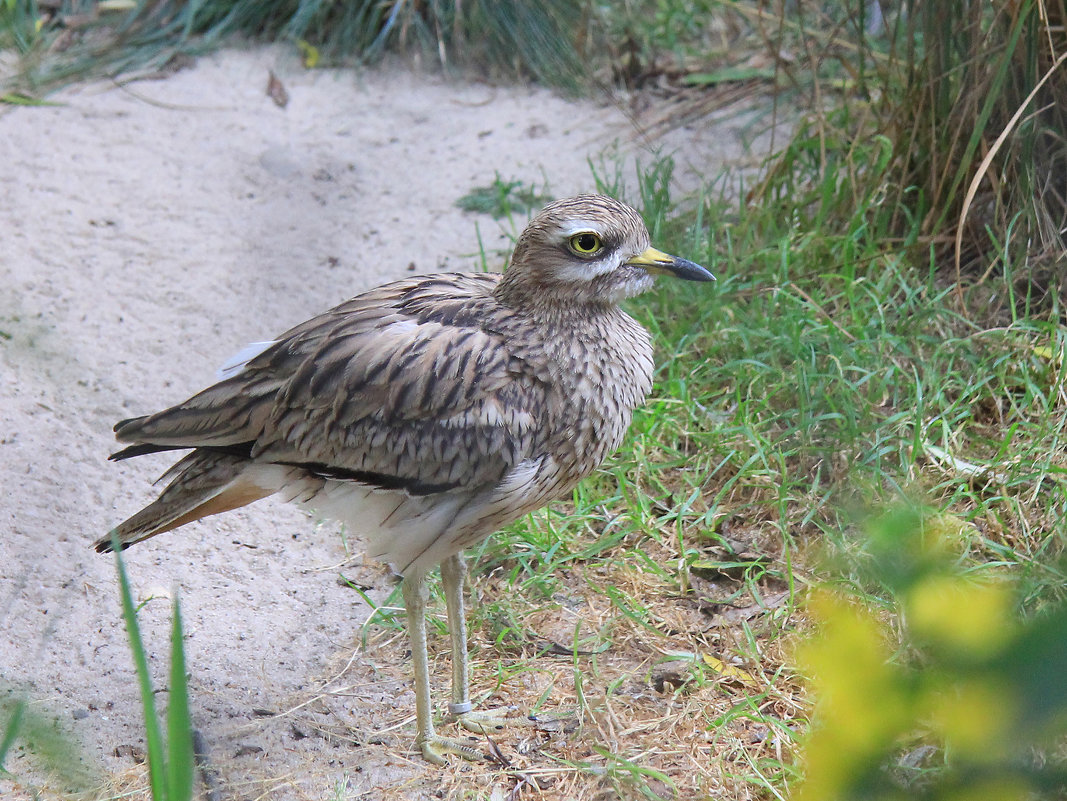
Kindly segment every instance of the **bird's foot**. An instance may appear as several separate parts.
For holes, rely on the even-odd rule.
[[[432,734],[421,742],[421,751],[427,760],[437,765],[447,765],[449,761],[447,757],[451,754],[456,755],[471,761],[480,761],[484,759],[483,754],[470,746],[459,741],[443,737],[436,734]]]
[[[509,718],[508,713],[512,708],[504,707],[500,708],[464,712],[455,715],[456,720],[463,728],[475,733],[487,735],[500,730],[507,726],[528,726],[533,725],[533,721],[525,717],[513,716]]]

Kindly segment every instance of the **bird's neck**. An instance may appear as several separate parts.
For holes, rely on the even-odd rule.
[[[558,283],[539,282],[531,276],[505,272],[493,293],[498,302],[518,312],[544,321],[561,323],[576,322],[603,315],[616,313],[619,309],[617,303],[594,295],[592,287],[580,285],[562,285]]]

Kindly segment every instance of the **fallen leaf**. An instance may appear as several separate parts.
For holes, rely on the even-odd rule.
[[[709,654],[703,654],[702,658],[705,664],[709,667],[725,681],[739,684],[752,689],[758,688],[758,684],[750,673],[727,663]]]
[[[303,55],[303,63],[306,69],[313,69],[318,65],[320,58],[320,52],[316,47],[304,40],[298,40],[297,45]]]
[[[1055,350],[1049,346],[1036,346],[1032,348],[1034,355],[1046,361],[1062,365],[1067,357],[1067,352],[1062,347]]]
[[[511,762],[500,749],[496,742],[491,738],[487,736],[486,739],[488,741],[489,753],[487,757],[488,761],[492,762],[503,768],[507,768],[511,766]]]
[[[276,105],[281,108],[285,108],[289,101],[289,96],[287,91],[282,83],[272,71],[269,71],[269,78],[266,92]]]

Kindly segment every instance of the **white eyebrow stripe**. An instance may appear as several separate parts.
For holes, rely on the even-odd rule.
[[[564,237],[570,237],[582,233],[594,233],[601,236],[598,226],[594,223],[590,221],[580,220],[573,220],[568,226],[559,229],[559,234]]]

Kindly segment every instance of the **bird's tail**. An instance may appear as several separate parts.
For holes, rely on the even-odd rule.
[[[170,482],[156,500],[119,525],[93,545],[100,553],[113,551],[112,541],[116,536],[122,549],[158,534],[204,517],[241,507],[276,492],[280,486],[264,481],[251,470],[252,464],[246,457],[204,449],[197,449],[188,454],[160,478]]]

